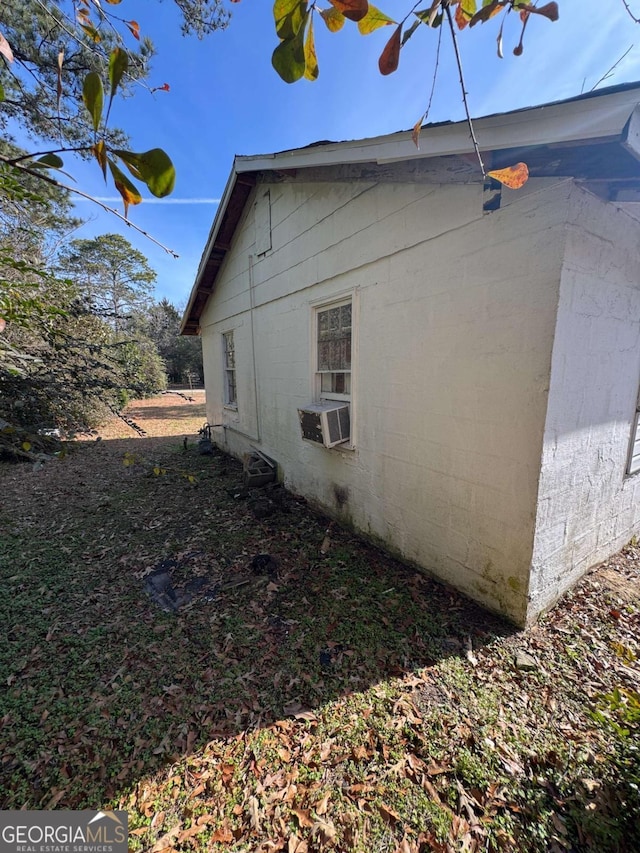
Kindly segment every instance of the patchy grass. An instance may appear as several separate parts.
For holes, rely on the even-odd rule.
[[[446,588],[334,527],[328,551],[322,548],[328,521],[310,512],[304,502],[276,487],[258,499],[242,490],[238,465],[221,455],[198,456],[193,433],[205,418],[195,405],[163,400],[136,404],[136,421],[156,437],[121,440],[119,424],[100,441],[75,444],[66,459],[37,472],[16,465],[0,469],[0,570],[3,588],[0,615],[6,632],[0,647],[0,808],[123,808],[128,810],[133,851],[352,851],[637,851],[640,847],[638,727],[632,700],[639,681],[640,550],[633,545],[587,578],[538,625],[521,634]],[[144,591],[149,572],[168,558],[175,589],[199,589],[177,612],[164,612]],[[534,657],[534,670],[514,666],[518,649]],[[264,567],[252,560],[265,552],[276,558]],[[186,452],[181,438],[191,432]]]

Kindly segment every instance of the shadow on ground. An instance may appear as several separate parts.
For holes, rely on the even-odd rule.
[[[0,614],[6,633],[0,658],[0,682],[6,686],[0,732],[1,808],[92,808],[132,788],[137,780],[220,737],[228,737],[287,718],[313,720],[326,703],[403,674],[417,672],[448,656],[465,656],[469,639],[475,650],[513,629],[462,597],[335,527],[326,540],[327,521],[279,487],[246,493],[238,465],[222,455],[204,456],[155,439],[89,444],[72,452],[65,463],[35,474],[17,469],[3,475],[4,492],[0,512],[5,534],[0,545],[0,564],[3,589]],[[176,600],[166,608],[148,593],[150,572],[167,571]],[[124,465],[124,453],[133,451],[136,463]]]

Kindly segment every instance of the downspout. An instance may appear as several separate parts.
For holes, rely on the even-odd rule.
[[[257,441],[261,441],[261,422],[257,376],[255,345],[254,315],[255,307],[254,280],[253,267],[254,269],[254,254],[249,254],[249,283],[250,305],[250,319],[251,335],[254,383],[254,394],[256,417],[256,421]]]
[[[261,442],[261,425],[258,388],[257,379],[255,344],[254,311],[255,309],[254,294],[253,269],[254,261],[254,255],[250,254],[248,257],[249,263],[248,271],[249,275],[250,315],[250,328],[252,351],[253,374],[254,384],[254,397],[256,417],[256,435],[254,436],[227,424],[224,425],[225,432],[228,430],[243,436],[253,441]]]

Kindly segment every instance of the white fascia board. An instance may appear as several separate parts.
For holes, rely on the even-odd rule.
[[[238,172],[236,165],[238,157],[236,157],[230,173],[217,209],[201,259],[196,277],[196,282],[198,282],[206,264],[212,247],[214,243],[222,220],[234,188],[236,179]]]
[[[181,334],[188,320],[199,284],[213,246],[223,217],[233,190],[238,173],[236,166],[238,158],[236,157],[225,187],[223,194],[219,203],[199,265],[193,286],[181,321],[180,330]]]
[[[640,87],[599,97],[581,99],[481,118],[473,122],[481,150],[495,150],[571,142],[619,136],[636,105],[640,102]],[[378,164],[431,157],[472,153],[473,147],[466,121],[423,128],[420,140],[421,148],[417,149],[408,131],[362,140],[327,144],[266,155],[240,156],[236,158],[236,168],[238,172],[340,165],[350,163],[374,162]]]

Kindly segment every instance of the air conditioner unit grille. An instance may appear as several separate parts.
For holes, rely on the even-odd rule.
[[[334,444],[348,439],[350,430],[349,417],[347,406],[327,412],[327,421],[329,437],[329,443]]]
[[[345,403],[328,402],[313,403],[304,408],[298,410],[302,435],[304,439],[329,447],[349,441],[350,437],[350,426],[349,405]]]

